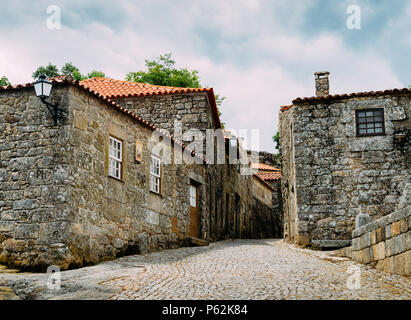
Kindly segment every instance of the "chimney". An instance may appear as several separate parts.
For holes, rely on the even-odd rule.
[[[326,72],[315,72],[315,77],[316,95],[318,97],[325,96],[329,95],[329,72],[325,71]]]

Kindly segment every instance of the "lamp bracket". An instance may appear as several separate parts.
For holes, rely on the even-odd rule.
[[[45,98],[46,97],[44,97],[40,99],[42,103],[46,105],[52,116],[54,121],[54,124],[57,125],[58,111],[58,103],[54,104],[52,104],[46,101]]]

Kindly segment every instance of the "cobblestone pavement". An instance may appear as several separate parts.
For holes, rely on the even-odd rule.
[[[362,265],[345,258],[332,257],[329,252],[314,251],[295,247],[280,240],[236,240],[214,243],[207,247],[183,248],[142,255],[129,256],[90,267],[67,271],[61,273],[62,288],[57,291],[49,291],[45,285],[45,274],[14,274],[0,273],[0,286],[10,287],[18,297],[26,299],[109,299],[113,300],[126,299],[239,299],[361,299],[411,299],[411,278],[394,275],[390,275]],[[361,289],[348,289],[346,280],[353,275],[347,272],[351,265],[357,266],[361,272]]]
[[[122,292],[111,297],[111,299],[249,299],[398,299],[411,299],[411,278],[390,275],[356,263],[346,258],[331,257],[328,253],[297,248],[280,240],[237,240],[220,242],[207,247],[197,248],[185,248],[142,256],[134,256],[130,260],[145,267],[145,271],[134,276],[114,280],[102,283],[106,285],[120,287]],[[361,273],[361,289],[351,289],[347,288],[347,279],[353,274],[346,272],[351,265],[359,266]]]

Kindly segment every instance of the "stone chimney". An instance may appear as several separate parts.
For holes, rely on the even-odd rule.
[[[313,75],[315,75],[316,97],[317,95],[317,97],[330,95],[329,94],[329,72],[325,71],[326,72],[317,72]]]

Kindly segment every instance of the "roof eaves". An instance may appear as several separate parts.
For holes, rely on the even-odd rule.
[[[256,178],[262,183],[273,191],[274,191],[274,188],[260,177],[258,175],[254,174],[253,176]]]
[[[318,96],[308,97],[302,98],[300,97],[293,100],[293,104],[303,103],[318,102],[327,102],[336,100],[340,100],[353,98],[360,97],[371,97],[387,95],[406,94],[411,93],[411,90],[407,88],[400,89],[392,89],[381,91],[377,91],[361,92],[346,94],[341,94],[322,96]]]

